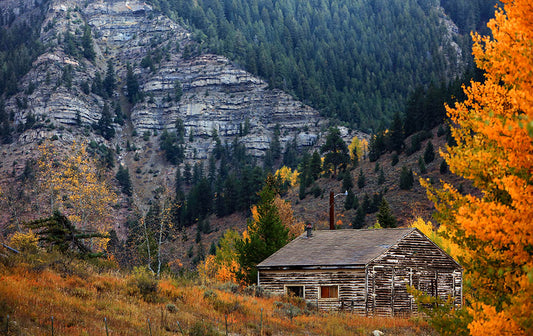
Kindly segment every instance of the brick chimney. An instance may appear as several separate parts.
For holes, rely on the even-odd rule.
[[[311,223],[307,223],[305,229],[307,233],[307,238],[311,238],[312,236],[312,225]]]

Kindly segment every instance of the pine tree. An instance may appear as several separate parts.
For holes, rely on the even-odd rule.
[[[130,64],[128,62],[127,67],[127,74],[126,83],[127,87],[128,99],[130,103],[134,104],[141,100],[142,97],[136,75],[134,73],[132,68]]]
[[[399,113],[395,113],[393,121],[390,130],[388,134],[388,151],[395,151],[400,154],[403,149],[404,145],[404,137],[403,124],[401,119]]]
[[[236,247],[239,263],[243,272],[237,276],[244,281],[250,284],[256,281],[257,277],[257,271],[255,267],[258,263],[262,261],[289,242],[289,230],[283,225],[277,208],[274,203],[277,192],[277,188],[275,179],[272,175],[268,175],[264,188],[259,192],[260,200],[257,206],[258,219],[248,222],[248,236],[237,243]]]
[[[90,61],[94,61],[96,55],[93,46],[93,42],[91,34],[91,30],[90,26],[86,25],[84,28],[82,39],[82,43],[83,53],[84,57],[88,59]]]
[[[362,206],[359,206],[356,211],[356,213],[354,218],[352,221],[352,228],[355,229],[360,229],[364,227],[365,223],[366,212],[365,211]]]
[[[388,203],[385,199],[386,198],[382,198],[377,215],[376,216],[379,223],[383,228],[393,228],[397,226],[397,221],[395,217],[392,213]]]
[[[364,174],[361,168],[358,177],[358,182],[357,180],[358,188],[360,189],[364,188],[364,187],[366,183],[366,179]]]
[[[353,207],[355,199],[355,195],[351,189],[348,189],[348,193],[346,197],[344,207],[346,210],[350,210]]]
[[[129,173],[129,169],[121,164],[117,172],[116,177],[122,189],[122,191],[125,195],[130,196],[132,195],[132,185],[130,175]]]
[[[115,88],[116,88],[116,84],[115,71],[113,63],[111,59],[109,59],[107,63],[107,66],[106,75],[103,82],[103,87],[104,91],[107,96],[107,97],[111,97]]]
[[[314,151],[311,158],[310,167],[310,172],[311,176],[314,181],[318,179],[322,171],[322,161],[320,155],[317,151]]]
[[[407,168],[406,166],[403,166],[400,175],[399,187],[403,190],[410,190],[413,186],[414,182],[414,178],[412,170]]]
[[[420,155],[418,159],[418,163],[419,169],[421,174],[423,174],[427,173],[427,169],[424,161],[422,157]]]
[[[434,147],[431,141],[428,141],[424,153],[424,162],[427,164],[433,161],[435,157],[435,154]]]
[[[351,190],[353,187],[353,181],[352,176],[350,171],[346,171],[343,175],[343,179],[342,190],[347,191]]]
[[[379,174],[378,176],[377,183],[378,185],[382,185],[385,181],[385,177],[384,173],[383,168],[380,168]]]
[[[399,161],[399,157],[397,152],[394,152],[391,159],[391,166],[395,166]]]
[[[446,174],[448,171],[448,165],[445,160],[442,160],[441,165],[440,163],[440,167],[439,169],[441,174]]]
[[[348,152],[348,148],[341,136],[338,128],[334,127],[332,129],[331,127],[327,136],[325,144],[321,148],[321,152],[326,154],[324,160],[324,167],[327,167],[327,169],[332,169],[335,177],[337,174],[337,170],[340,169],[344,170],[346,167],[350,159]]]
[[[101,135],[107,140],[109,140],[113,138],[115,134],[115,130],[112,124],[113,120],[112,119],[111,113],[109,109],[109,104],[105,103],[103,108],[101,117],[98,122],[97,127],[98,130]]]

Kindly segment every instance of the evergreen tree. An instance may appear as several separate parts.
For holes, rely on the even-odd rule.
[[[441,164],[440,165],[440,173],[442,174],[446,174],[448,171],[448,165],[445,160],[442,160]]]
[[[277,123],[274,128],[273,135],[273,137],[270,144],[270,149],[272,154],[272,158],[275,160],[279,159],[281,156],[280,132],[280,127]]]
[[[399,156],[397,152],[394,152],[391,159],[391,166],[396,166],[394,165],[398,164],[399,160]]]
[[[184,193],[182,187],[182,183],[181,168],[178,166],[176,170],[175,181],[175,196],[176,200],[182,200],[184,196]]]
[[[343,175],[343,179],[342,190],[347,191],[351,190],[353,187],[353,180],[350,171],[346,171]]]
[[[256,265],[268,257],[289,242],[289,231],[282,223],[278,210],[274,202],[277,192],[277,188],[275,178],[271,175],[269,175],[263,188],[259,194],[260,199],[257,205],[257,221],[253,220],[248,223],[248,237],[241,240],[236,243],[236,247],[238,259],[242,272],[238,277],[244,281],[250,284],[256,281],[257,275]]]
[[[93,47],[93,43],[90,26],[86,25],[85,25],[82,38],[82,43],[83,53],[84,57],[88,59],[90,61],[94,61],[96,55]]]
[[[192,172],[190,164],[187,162],[184,167],[184,173],[183,173],[185,184],[186,182],[189,186],[191,184],[192,180]]]
[[[366,179],[364,174],[361,168],[358,176],[358,180],[357,182],[359,189],[365,188],[364,187],[366,183]]]
[[[117,102],[115,105],[115,115],[114,122],[122,126],[124,125],[124,116],[121,109],[120,103]]]
[[[122,191],[125,195],[130,196],[132,195],[132,186],[129,171],[129,169],[121,164],[117,172],[116,177],[121,187]]]
[[[385,143],[384,136],[382,132],[378,132],[378,133],[373,135],[370,140],[368,157],[371,162],[378,160],[380,156],[384,153],[386,148]]]
[[[109,104],[105,103],[103,108],[101,117],[98,122],[97,127],[96,127],[101,135],[107,140],[109,140],[113,138],[115,134],[115,130],[113,126],[112,125],[112,118],[111,113],[109,109]]]
[[[428,141],[424,153],[424,160],[426,164],[427,164],[433,161],[435,157],[435,153],[433,145],[431,141]]]
[[[383,228],[393,228],[397,226],[397,221],[395,217],[392,213],[388,203],[385,199],[386,198],[382,198],[377,215],[376,216],[379,223]]]
[[[359,206],[356,211],[356,213],[354,218],[352,221],[352,228],[355,229],[360,229],[364,227],[365,223],[366,212],[365,211],[362,206]]]
[[[422,157],[420,156],[419,155],[418,161],[419,169],[421,174],[423,174],[427,173],[427,169],[424,161]]]
[[[185,134],[186,132],[183,120],[182,119],[178,117],[176,120],[175,124],[176,132],[177,139],[179,144],[184,144],[185,142]]]
[[[104,96],[104,92],[103,81],[102,81],[100,72],[96,72],[95,77],[91,86],[91,91],[95,94],[100,96]]]
[[[322,161],[320,155],[317,151],[314,151],[311,158],[310,167],[310,172],[311,176],[314,181],[318,179],[322,171]]]
[[[361,205],[362,208],[366,214],[372,213],[372,202],[369,195],[366,193],[365,192],[363,199],[363,201]]]
[[[351,189],[348,189],[348,193],[345,200],[344,208],[347,210],[348,210],[352,209],[355,201],[355,195]]]
[[[178,102],[181,100],[183,93],[182,85],[180,81],[178,80],[177,79],[174,83],[174,99],[177,103]]]
[[[403,124],[401,119],[399,113],[395,113],[393,121],[390,130],[388,134],[388,151],[395,151],[400,154],[403,149],[404,145],[404,137]]]
[[[103,82],[103,87],[104,91],[107,96],[107,97],[111,97],[116,86],[115,70],[114,67],[112,59],[108,59],[107,66],[106,75]]]
[[[348,148],[341,136],[338,127],[331,127],[327,136],[325,144],[321,148],[321,152],[326,154],[324,160],[324,167],[327,167],[327,169],[332,169],[335,176],[337,175],[337,169],[341,168],[340,169],[344,170],[349,162],[350,158],[348,152]]]
[[[140,91],[140,87],[136,77],[130,64],[128,62],[127,67],[127,76],[126,80],[128,99],[130,103],[134,104],[141,100],[142,98],[142,94]]]
[[[406,166],[403,166],[400,175],[400,180],[399,185],[400,189],[405,190],[410,190],[413,186],[414,182],[414,178],[412,170],[407,168]]]
[[[385,177],[384,172],[382,168],[381,167],[379,173],[378,177],[377,182],[378,185],[382,185],[385,181]]]

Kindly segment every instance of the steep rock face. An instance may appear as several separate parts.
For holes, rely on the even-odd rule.
[[[201,45],[193,40],[190,32],[168,18],[153,11],[149,5],[139,1],[87,1],[83,3],[71,0],[28,1],[26,7],[47,6],[46,16],[41,31],[41,39],[47,50],[35,61],[31,70],[18,85],[22,88],[35,87],[33,91],[18,94],[6,102],[7,109],[13,112],[16,123],[22,130],[29,120],[36,119],[40,127],[44,127],[49,131],[17,138],[23,143],[34,140],[36,134],[55,134],[63,138],[62,133],[83,134],[100,119],[104,105],[115,106],[121,103],[122,110],[129,118],[127,125],[112,124],[118,135],[109,145],[124,146],[127,140],[135,143],[147,132],[154,134],[163,130],[174,131],[177,118],[182,120],[191,141],[186,143],[185,154],[187,159],[205,159],[214,146],[212,135],[215,129],[223,142],[231,143],[237,135],[253,156],[262,157],[273,138],[273,128],[279,124],[281,146],[295,139],[298,145],[304,147],[315,146],[324,122],[315,110],[302,104],[283,92],[269,89],[265,82],[236,66],[224,57],[203,52]],[[105,78],[108,59],[112,61],[116,72],[116,88],[111,95],[103,95],[91,88],[98,76]],[[132,67],[144,98],[133,105],[127,103],[127,65]],[[84,57],[81,41],[86,24],[91,28],[95,58],[91,61]],[[76,50],[67,50],[67,34],[78,40]],[[180,101],[175,100],[177,82],[183,91]],[[242,126],[247,124],[247,133],[242,135]]]
[[[126,77],[124,64],[130,62],[140,82],[140,86],[146,97],[144,101],[136,104],[131,111],[131,122],[140,135],[148,131],[173,130],[177,117],[184,122],[187,134],[194,134],[194,144],[185,151],[190,158],[205,159],[213,146],[211,136],[214,129],[224,141],[231,142],[245,123],[249,123],[249,134],[240,139],[254,156],[262,156],[270,143],[274,126],[279,124],[282,136],[280,140],[282,144],[293,139],[305,126],[312,134],[298,144],[309,147],[318,136],[320,119],[316,111],[298,102],[280,91],[268,89],[266,83],[232,64],[224,57],[210,54],[184,55],[200,46],[192,40],[189,32],[167,18],[154,13],[147,4],[136,2],[117,2],[110,4],[94,2],[84,10],[88,22],[92,27],[101,49],[108,50],[114,59],[121,78]],[[180,82],[184,93],[179,102],[174,100],[176,85]],[[148,55],[154,64],[144,68],[138,63]]]

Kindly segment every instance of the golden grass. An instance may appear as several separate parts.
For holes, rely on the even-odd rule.
[[[74,270],[57,271],[50,267],[38,267],[27,265],[6,267],[0,264],[0,331],[6,331],[6,314],[10,314],[9,335],[51,335],[51,317],[54,316],[54,335],[106,335],[104,320],[106,317],[109,335],[150,335],[150,328],[152,335],[181,335],[178,323],[185,334],[194,334],[199,326],[209,327],[221,335],[225,335],[226,317],[230,335],[260,335],[261,309],[263,317],[263,335],[368,335],[377,328],[389,335],[435,335],[423,320],[397,318],[367,318],[344,312],[321,313],[309,312],[291,318],[279,310],[280,302],[288,302],[287,298],[274,297],[260,298],[253,296],[231,293],[219,285],[204,286],[168,277],[158,281],[158,291],[152,296],[143,296],[136,287],[134,276],[129,274],[109,273],[99,273],[83,268],[83,264],[78,264]],[[304,310],[305,303],[293,301],[294,305]]]

